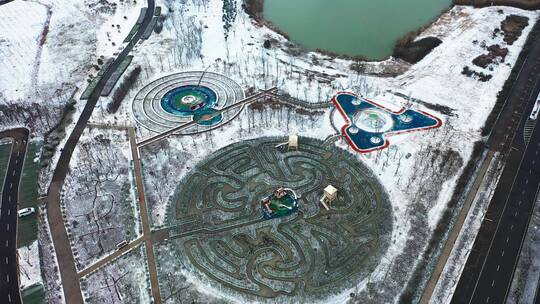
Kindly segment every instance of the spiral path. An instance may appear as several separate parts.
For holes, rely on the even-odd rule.
[[[288,152],[274,147],[285,138],[261,138],[235,143],[216,152],[198,165],[181,181],[168,210],[168,222],[171,226],[169,246],[179,263],[196,276],[219,289],[225,288],[241,296],[272,299],[280,296],[296,302],[324,297],[346,290],[357,284],[373,270],[387,247],[392,225],[390,205],[385,191],[364,165],[347,152],[333,146],[325,148],[321,140],[300,138],[300,150]],[[293,188],[299,197],[299,212],[277,219],[263,219],[259,201],[280,186]],[[339,188],[338,198],[328,211],[320,207],[319,200],[323,190],[329,183]]]
[[[213,91],[217,97],[217,101],[214,105],[214,109],[220,109],[227,105],[237,102],[245,98],[243,89],[235,82],[231,79],[221,74],[211,72],[193,71],[187,71],[168,75],[153,81],[148,84],[139,91],[133,100],[132,107],[133,116],[138,123],[147,129],[156,132],[163,132],[182,124],[191,121],[193,117],[185,116],[175,115],[164,110],[161,104],[162,98],[167,92],[180,87],[197,85],[203,73],[204,75],[200,85]],[[211,126],[199,126],[199,128],[208,128]],[[236,115],[228,113],[228,115],[233,117]]]

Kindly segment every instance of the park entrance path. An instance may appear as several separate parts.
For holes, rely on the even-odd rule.
[[[131,126],[128,130],[130,141],[131,149],[134,165],[135,177],[142,225],[143,227],[143,237],[145,244],[151,287],[152,295],[155,303],[157,304],[161,303],[161,299],[155,259],[152,243],[152,238],[149,220],[148,217],[148,212],[145,198],[141,164],[139,153],[136,141],[135,130]]]

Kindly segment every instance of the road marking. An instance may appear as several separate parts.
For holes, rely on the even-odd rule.
[[[489,295],[486,299],[485,303],[488,303],[490,298]]]
[[[500,263],[498,266],[497,264],[497,268],[496,271],[498,272],[500,268]]]
[[[501,256],[504,256],[504,250],[502,250]]]
[[[517,217],[517,212],[518,214],[517,210],[514,214],[514,217]]]
[[[9,274],[7,274],[6,277],[7,282],[9,283],[10,279],[9,278]]]
[[[495,281],[496,280],[492,280],[491,288],[492,286],[493,288]]]
[[[13,185],[13,183],[10,183],[10,189],[12,189]]]
[[[510,227],[510,230],[513,230],[513,225],[514,227],[513,223]]]
[[[9,261],[7,256],[6,258],[5,256],[5,261],[6,265],[8,265],[8,261]]]
[[[521,199],[518,203],[518,206],[520,206],[522,202]]]
[[[509,237],[506,238],[506,243],[508,243],[509,239]]]
[[[9,240],[6,240],[6,247],[9,247]]]
[[[11,302],[11,296],[12,295],[8,294],[8,301]]]
[[[15,176],[16,171],[15,169],[12,173],[13,176]]]
[[[9,223],[5,226],[7,226],[6,229],[8,231],[9,231],[10,227]]]

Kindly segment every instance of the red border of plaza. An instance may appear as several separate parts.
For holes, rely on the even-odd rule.
[[[362,149],[358,148],[354,142],[347,133],[346,129],[351,126],[352,123],[347,115],[339,103],[335,98],[339,95],[343,95],[347,94],[363,100],[392,114],[398,115],[404,112],[406,108],[402,108],[398,111],[393,111],[375,102],[351,92],[343,91],[337,93],[332,97],[331,102],[334,104],[346,121],[346,124],[341,128],[341,132],[353,150],[354,150],[360,153],[367,153],[387,148],[390,144],[390,141],[386,138],[394,135],[426,130],[437,128],[442,125],[442,120],[435,116],[424,111],[420,110],[415,110],[436,120],[437,124],[433,126],[411,129],[407,130],[384,133],[383,137],[385,141],[384,145],[375,148],[369,149]]]

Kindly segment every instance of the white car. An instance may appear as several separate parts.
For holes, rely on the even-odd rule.
[[[129,244],[129,240],[125,240],[120,242],[116,245],[117,249],[120,249],[124,247]]]
[[[21,217],[27,216],[34,213],[35,211],[35,209],[31,207],[27,207],[29,208],[25,208],[18,210],[18,216]]]

